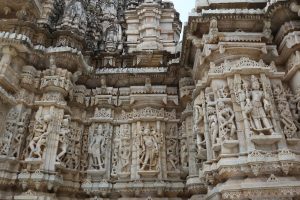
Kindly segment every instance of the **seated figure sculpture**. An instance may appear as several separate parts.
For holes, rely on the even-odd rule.
[[[106,31],[105,40],[105,51],[110,52],[114,52],[118,50],[122,50],[123,47],[122,46],[121,39],[122,41],[122,29],[120,25],[116,23],[109,26]]]

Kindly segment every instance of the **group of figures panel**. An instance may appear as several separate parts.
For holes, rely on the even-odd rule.
[[[55,162],[62,164],[69,169],[78,170],[82,167],[80,166],[81,148],[82,144],[85,140],[82,135],[83,130],[83,126],[71,120],[70,115],[64,115],[59,128],[57,132],[54,132],[53,123],[55,116],[51,109],[47,110],[40,107],[36,112],[32,112],[29,108],[25,110],[23,106],[17,105],[9,110],[5,120],[3,133],[1,135],[1,142],[0,146],[1,150],[1,156],[3,156],[19,160],[23,160],[26,163],[37,162],[41,163],[45,158],[46,152],[51,140],[56,141],[57,147],[52,149],[56,155]]]
[[[194,104],[194,133],[195,133],[198,156],[199,161],[208,159],[209,151],[213,152],[209,159],[216,159],[220,154],[231,154],[238,153],[238,146],[247,142],[241,140],[251,140],[256,145],[262,145],[263,141],[270,145],[270,141],[278,141],[284,138],[288,141],[291,140],[295,141],[299,140],[299,90],[298,88],[295,95],[287,85],[283,85],[281,80],[271,79],[263,75],[252,75],[248,76],[239,76],[226,80],[221,80],[213,87],[208,87],[202,92],[198,96]],[[266,140],[257,141],[259,138],[262,138]],[[241,137],[240,133],[244,134]]]
[[[141,176],[149,176],[147,175],[155,176],[163,171],[168,174],[171,172],[180,172],[180,167],[182,164],[180,158],[180,150],[179,146],[180,142],[180,137],[177,123],[168,123],[164,129],[159,122],[143,122],[139,124],[124,124],[115,127],[115,133],[113,141],[112,172],[112,176],[121,178],[125,178],[129,176],[133,168],[137,170],[135,171]]]
[[[1,135],[2,137],[0,143],[0,154],[5,156],[16,157],[18,158],[20,156],[22,145],[24,145],[22,142],[24,138],[24,134],[28,126],[29,122],[29,117],[30,113],[27,111],[20,113],[19,113],[17,108],[12,108],[8,113],[3,121],[4,123],[2,124],[4,129],[2,129],[3,133]]]
[[[108,122],[94,122],[90,124],[85,124],[77,120],[73,120],[70,115],[65,115],[62,110],[59,114],[61,117],[59,125],[54,122],[57,117],[53,109],[40,107],[37,111],[31,113],[27,110],[12,108],[8,113],[6,117],[5,128],[1,136],[1,155],[21,160],[25,163],[42,163],[46,161],[46,155],[56,153],[55,164],[66,170],[110,173],[111,177],[120,178],[128,178],[132,172],[132,168],[136,167],[136,172],[142,176],[157,175],[161,173],[171,176],[175,174],[179,174],[182,169],[188,167],[188,148],[186,139],[182,130],[184,127],[178,128],[178,122],[166,122],[160,121],[113,125]],[[56,141],[56,148],[53,148],[53,141]]]

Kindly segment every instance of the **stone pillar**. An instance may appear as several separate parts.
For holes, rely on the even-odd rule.
[[[194,136],[192,127],[193,121],[192,111],[189,111],[185,119],[185,126],[186,130],[185,131],[188,137],[188,143],[189,161],[189,176],[193,176],[198,175],[197,167],[196,163],[196,159],[194,158],[198,157],[196,155],[195,137]]]
[[[183,113],[182,118],[183,123],[182,126],[184,130],[181,130],[186,134],[187,138],[188,160],[188,170],[187,185],[194,185],[194,186],[198,184],[200,180],[198,176],[199,176],[197,164],[197,156],[196,143],[195,136],[193,132],[193,111],[192,107],[190,103],[188,103]]]
[[[141,123],[140,121],[136,121],[138,122],[132,124],[133,130],[132,135],[133,133],[133,138],[132,153],[132,157],[131,174],[131,180],[133,180],[134,181],[139,179],[140,177],[138,173],[137,173],[139,169],[139,146],[141,141],[140,140],[139,133],[141,130]]]
[[[34,116],[33,127],[28,137],[28,144],[24,162],[27,166],[27,170],[24,170],[19,176],[20,181],[26,186],[26,183],[32,181],[35,183],[35,189],[41,191],[46,190],[57,190],[62,181],[60,176],[56,176],[63,163],[58,157],[60,153],[62,158],[66,152],[64,148],[67,144],[67,135],[70,130],[70,119],[69,115],[70,111],[65,100],[66,97],[72,92],[73,86],[71,79],[72,74],[65,69],[57,68],[52,57],[50,69],[44,70],[39,89],[43,92],[42,97],[34,102],[38,109]]]

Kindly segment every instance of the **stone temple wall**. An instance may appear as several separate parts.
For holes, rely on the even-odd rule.
[[[0,199],[23,200],[212,200],[300,200],[300,107],[300,3],[292,0],[223,0],[198,0],[183,31],[183,41],[179,42],[182,25],[171,1],[151,0],[2,0],[0,7]]]

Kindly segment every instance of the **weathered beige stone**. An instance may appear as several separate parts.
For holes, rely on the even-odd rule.
[[[189,199],[224,200],[267,200],[300,199],[300,160],[300,67],[299,20],[300,6],[297,1],[235,0],[198,0],[184,31],[183,42],[179,42],[181,22],[172,2],[157,0],[46,0],[15,1],[1,1],[0,25],[0,199],[37,200],[67,200],[71,199],[102,200],[185,200]]]

